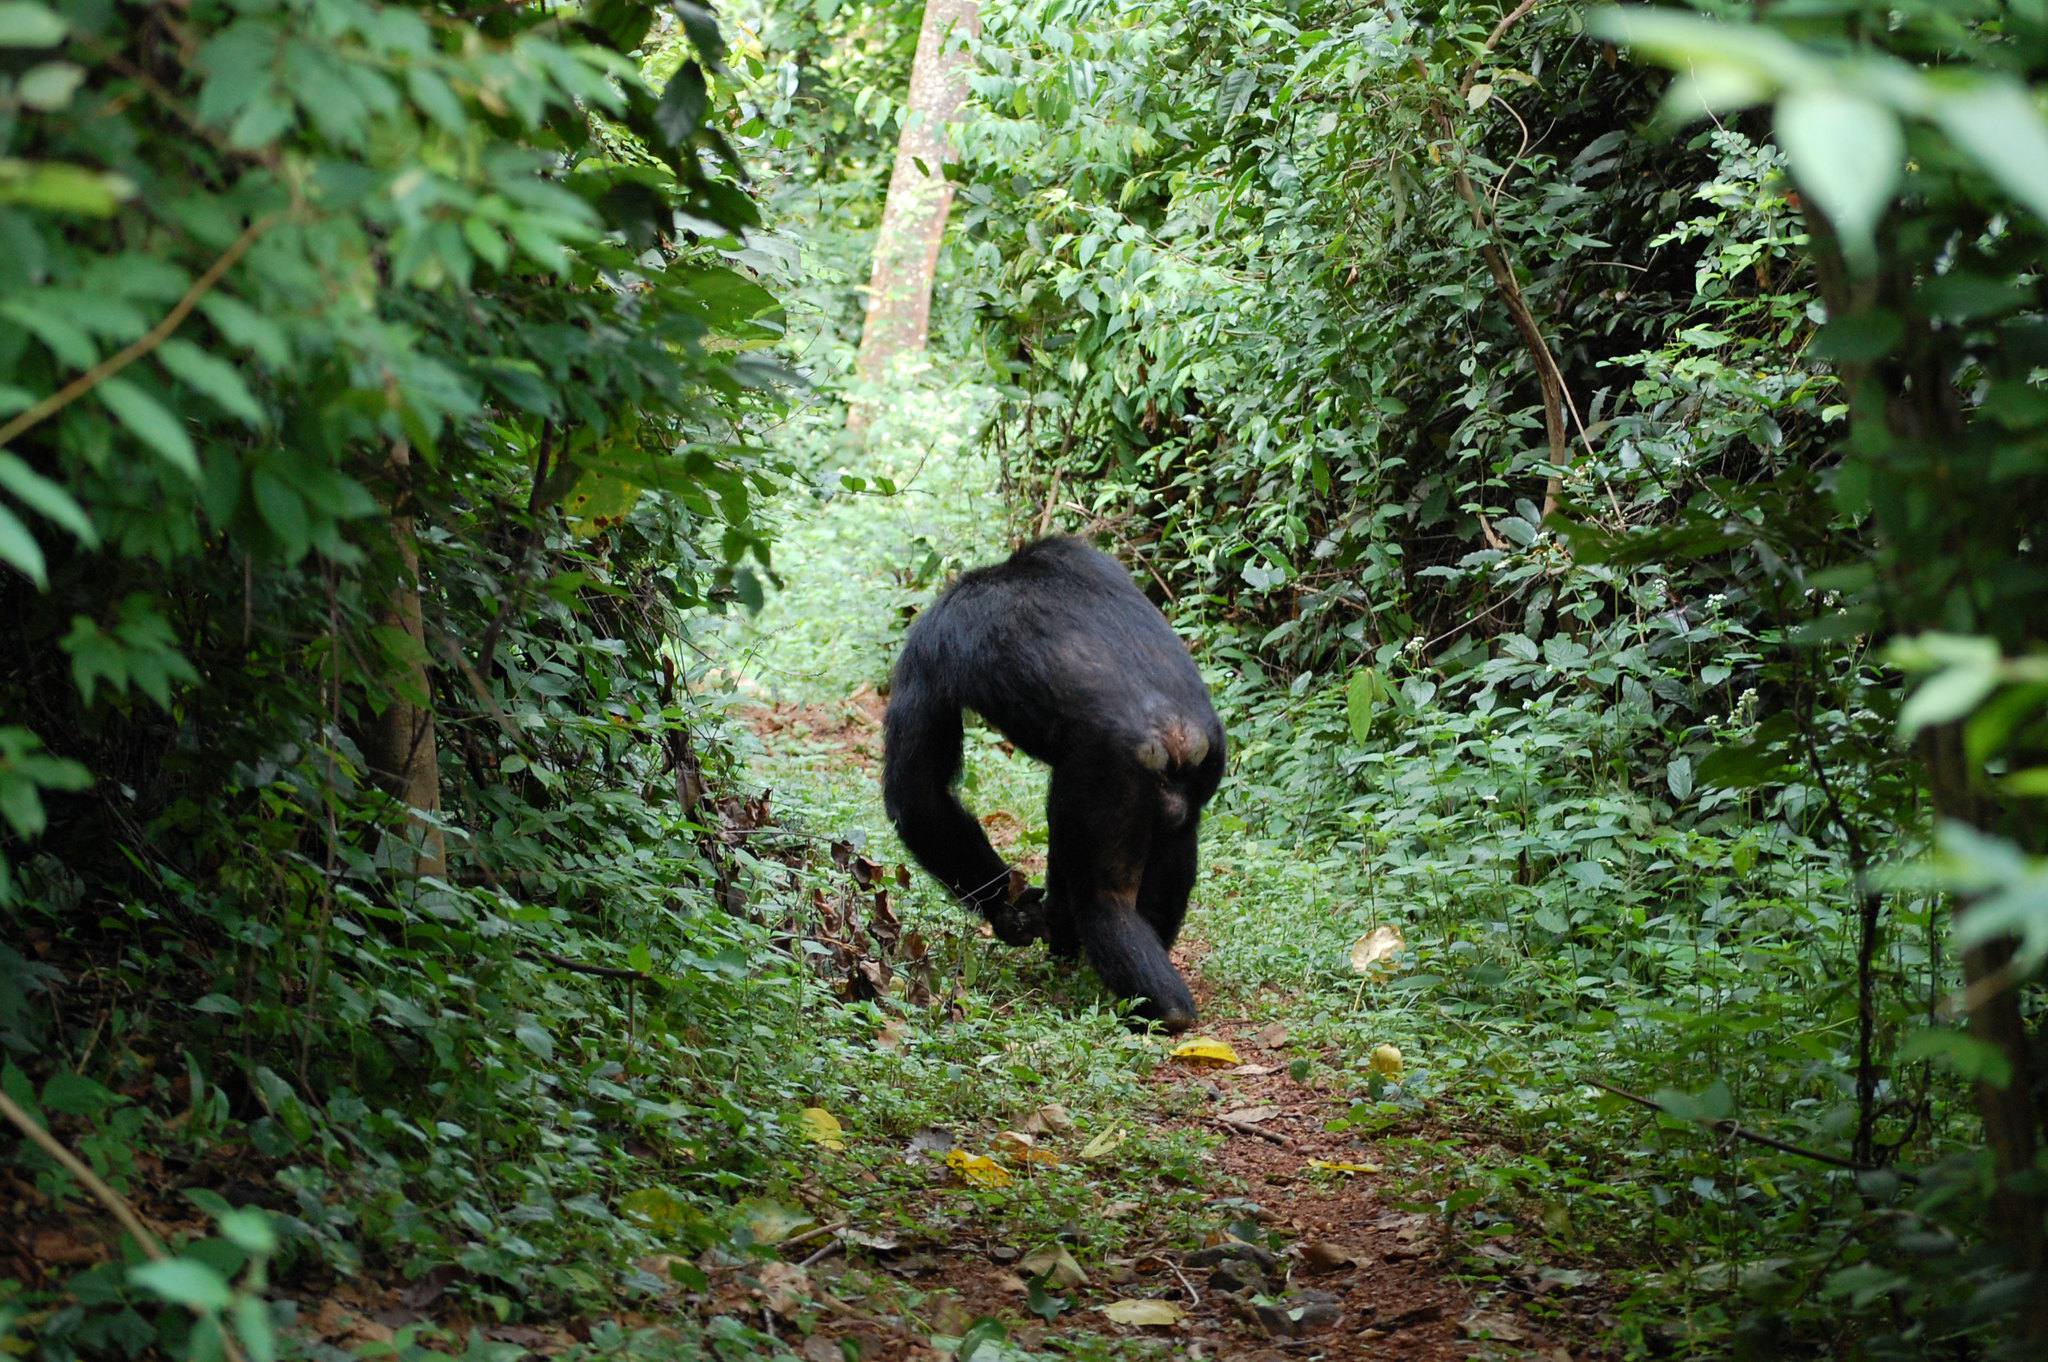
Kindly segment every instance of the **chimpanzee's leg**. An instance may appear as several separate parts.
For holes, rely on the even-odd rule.
[[[1157,935],[1162,945],[1169,951],[1177,939],[1197,875],[1197,828],[1192,822],[1182,828],[1155,832],[1138,896],[1138,910]]]
[[[1114,767],[1069,765],[1054,770],[1048,802],[1050,841],[1048,897],[1059,904],[1052,916],[1071,928],[1104,985],[1118,997],[1137,1001],[1139,1014],[1177,1031],[1192,1024],[1197,1014],[1192,997],[1167,956],[1159,936],[1140,913],[1138,903],[1151,837],[1153,809],[1149,793],[1134,777]]]

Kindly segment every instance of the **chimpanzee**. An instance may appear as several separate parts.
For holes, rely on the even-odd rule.
[[[914,858],[959,898],[985,915],[1002,941],[1021,946],[1043,934],[1051,950],[1068,959],[1084,951],[1107,988],[1171,1031],[1183,1030],[1196,1020],[1195,1001],[1169,958],[1196,875],[1197,831],[1202,809],[1218,787],[1224,763],[1224,733],[1190,655],[1164,618],[1113,559],[1076,539],[1059,536],[1027,544],[1005,562],[965,573],[912,623],[895,669],[885,723],[885,808]],[[1025,753],[1052,766],[1048,799],[1049,863],[1043,894],[1005,864],[951,788],[961,769],[962,709],[975,711]]]

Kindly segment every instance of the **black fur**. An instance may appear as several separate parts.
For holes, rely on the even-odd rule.
[[[1140,1014],[1178,1031],[1195,1021],[1195,1001],[1167,955],[1180,929],[1195,876],[1197,824],[1222,775],[1225,738],[1206,689],[1181,640],[1115,561],[1073,538],[1053,538],[1026,545],[1005,562],[966,573],[912,624],[894,672],[885,726],[885,802],[888,815],[915,858],[958,897],[988,917],[1003,941],[1021,945],[1042,932],[1055,953],[1083,952],[1112,992],[1138,1001]],[[963,710],[975,711],[1025,753],[1053,767],[1048,802],[1050,852],[1045,891],[1011,891],[1012,873],[951,789],[960,772]]]

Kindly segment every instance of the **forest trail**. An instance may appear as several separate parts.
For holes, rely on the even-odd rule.
[[[739,730],[758,744],[749,771],[843,859],[867,859],[887,909],[875,917],[844,875],[821,891],[819,937],[866,944],[821,966],[871,1000],[828,1007],[820,1026],[849,1033],[848,1071],[817,1085],[814,1101],[840,1125],[799,1195],[817,1228],[743,1288],[802,1332],[806,1358],[837,1359],[844,1338],[865,1358],[945,1356],[981,1321],[973,1356],[995,1362],[1032,1356],[1386,1359],[1570,1358],[1556,1337],[1584,1338],[1587,1301],[1566,1299],[1593,1275],[1523,1258],[1523,1243],[1497,1226],[1475,1260],[1469,1218],[1441,1211],[1494,1136],[1447,1125],[1443,1105],[1400,1093],[1398,1062],[1375,1078],[1372,1051],[1393,1043],[1428,1093],[1430,1060],[1451,1047],[1427,1003],[1351,968],[1351,945],[1379,922],[1377,906],[1335,896],[1325,854],[1257,834],[1243,813],[1259,796],[1227,785],[1205,824],[1203,868],[1178,958],[1202,1005],[1204,1022],[1186,1039],[1222,1043],[1236,1062],[1204,1064],[1121,1024],[1089,972],[999,945],[908,862],[879,809],[882,695],[901,617],[950,571],[1003,553],[1002,527],[988,512],[994,479],[979,455],[946,441],[889,441],[873,447],[919,449],[895,497],[841,496],[796,516],[782,534],[783,591],[726,639],[726,667],[740,677]],[[968,730],[965,794],[1005,858],[1042,876],[1044,772],[984,729]],[[904,414],[918,431],[973,430],[957,411]],[[1166,1323],[1118,1324],[1103,1308],[1153,1310]]]
[[[1340,1048],[1299,1039],[1297,1011],[1317,1000],[1277,989],[1259,990],[1256,1017],[1204,977],[1202,962],[1215,950],[1201,930],[1229,930],[1211,877],[1191,913],[1190,934],[1174,953],[1203,1007],[1204,1022],[1181,1044],[1149,1038],[1143,1080],[1101,1110],[1109,1124],[1083,1128],[1062,1102],[1027,1113],[1016,1133],[972,1110],[945,1110],[908,1140],[903,1157],[930,1175],[904,1184],[899,1205],[877,1207],[877,1219],[925,1220],[919,1206],[949,1195],[941,1148],[991,1147],[1012,1188],[1038,1177],[1089,1177],[1138,1126],[1178,1135],[1195,1153],[1167,1182],[1114,1182],[1097,1196],[1091,1238],[1095,1250],[1084,1263],[1061,1237],[1045,1243],[1004,1234],[1003,1214],[946,1239],[909,1241],[852,1225],[800,1281],[771,1277],[769,1291],[812,1288],[823,1306],[805,1356],[838,1357],[837,1339],[853,1340],[863,1358],[940,1356],[979,1320],[997,1358],[1035,1353],[1054,1337],[1069,1356],[1139,1356],[1163,1346],[1170,1355],[1224,1359],[1366,1359],[1539,1358],[1563,1362],[1574,1354],[1511,1306],[1483,1302],[1454,1276],[1440,1220],[1403,1202],[1384,1177],[1389,1132],[1373,1141],[1328,1128],[1347,1108]],[[874,783],[880,756],[881,697],[864,685],[839,701],[786,701],[744,711],[770,765],[805,764],[821,779],[855,791]],[[1064,1019],[1021,1011],[1044,1005],[995,988],[974,1001],[1021,1037]],[[1200,1201],[1177,1239],[1137,1211],[1177,1190]],[[1032,821],[1000,806],[984,818],[1012,856]],[[1156,1324],[1117,1324],[1103,1307],[1158,1309]],[[1190,1044],[1220,1044],[1228,1059],[1175,1058]],[[1533,1270],[1522,1285],[1539,1295],[1555,1287]],[[943,1006],[909,1025],[946,1026]],[[1057,968],[1031,947],[1026,971]],[[914,1053],[920,1037],[905,1028],[894,1045]],[[973,948],[1002,953],[983,928]]]

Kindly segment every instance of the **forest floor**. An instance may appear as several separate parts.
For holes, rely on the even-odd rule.
[[[1465,1062],[1434,1054],[1455,1042],[1414,991],[1399,989],[1398,932],[1368,904],[1333,901],[1313,854],[1257,836],[1245,800],[1226,792],[1209,816],[1200,880],[1178,957],[1202,1004],[1203,1022],[1179,1042],[1130,1031],[1086,971],[997,944],[913,871],[879,810],[880,696],[895,635],[892,607],[915,591],[904,564],[930,550],[955,567],[1003,552],[987,470],[956,449],[909,471],[895,497],[841,496],[789,526],[779,554],[786,588],[726,643],[748,704],[739,714],[760,743],[751,772],[879,887],[873,908],[849,894],[820,905],[816,952],[848,1001],[820,1024],[855,1037],[847,1059],[813,1084],[816,1155],[779,1261],[728,1275],[723,1306],[756,1311],[807,1358],[1033,1357],[1567,1358],[1599,1355],[1600,1273],[1539,1248],[1512,1225],[1460,1216],[1461,1164],[1499,1154],[1501,1139],[1453,1101],[1429,1100]],[[1042,872],[1044,773],[984,729],[970,728],[964,794],[1007,858]]]

